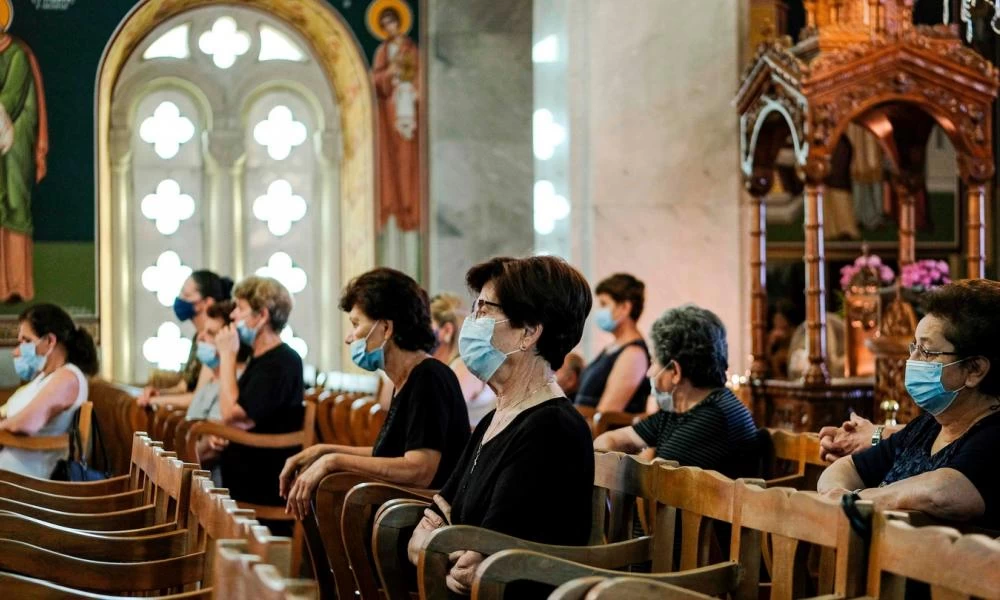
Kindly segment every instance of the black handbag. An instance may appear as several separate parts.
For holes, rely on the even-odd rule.
[[[79,411],[77,411],[71,428],[69,432],[69,440],[70,444],[68,457],[58,461],[50,477],[53,480],[75,482],[89,482],[107,479],[111,475],[109,471],[102,472],[89,466],[86,459],[86,453],[81,441],[79,426]],[[96,419],[92,419],[93,445],[95,451],[100,450],[104,466],[109,465],[105,448],[102,441],[98,424]]]

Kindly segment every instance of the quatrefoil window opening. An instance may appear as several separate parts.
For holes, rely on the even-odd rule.
[[[268,187],[266,194],[258,197],[254,202],[253,207],[254,216],[259,220],[267,223],[269,231],[275,236],[282,237],[290,231],[292,224],[301,220],[306,214],[307,206],[303,197],[294,193],[291,185],[286,179],[279,179],[272,182]]]
[[[302,292],[305,288],[307,284],[307,276],[305,271],[301,268],[295,265],[291,257],[287,253],[279,251],[271,255],[266,266],[257,269],[256,274],[265,277],[271,277],[279,281],[287,288],[290,293],[294,294]]]
[[[162,159],[167,160],[174,158],[178,153],[182,145],[188,142],[194,137],[195,131],[194,123],[188,118],[182,115],[179,108],[174,102],[164,101],[159,104],[152,115],[143,120],[140,126],[139,135],[143,141],[152,145],[156,154]]]
[[[237,59],[249,51],[251,44],[251,38],[248,33],[239,29],[236,21],[231,17],[225,16],[217,19],[213,24],[211,29],[201,34],[198,44],[201,51],[211,57],[215,66],[221,69],[227,69],[233,66]]]
[[[144,269],[141,276],[141,284],[148,291],[155,293],[158,300],[163,307],[173,306],[174,299],[178,296],[185,281],[192,273],[192,268],[183,264],[179,256],[175,251],[167,250],[159,255],[155,264]]]
[[[158,368],[168,370],[179,370],[187,361],[191,347],[192,340],[182,337],[180,329],[174,322],[164,322],[158,328],[157,335],[146,339],[142,346],[143,357],[149,362],[155,364]]]
[[[259,122],[254,126],[253,135],[255,141],[266,148],[269,156],[274,160],[279,161],[286,160],[293,149],[303,144],[307,138],[307,129],[304,123],[296,120],[290,108],[284,105],[278,105],[270,110],[266,119]]]
[[[181,222],[191,218],[195,212],[195,202],[191,195],[182,193],[179,183],[172,179],[165,179],[159,183],[154,193],[146,195],[141,202],[141,209],[143,216],[154,222],[157,229],[161,234],[170,235],[176,233]]]

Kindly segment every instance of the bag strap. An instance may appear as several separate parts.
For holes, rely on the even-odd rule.
[[[93,446],[96,451],[99,447],[104,467],[104,473],[110,478],[111,467],[103,440],[100,431],[96,414],[91,420]]]

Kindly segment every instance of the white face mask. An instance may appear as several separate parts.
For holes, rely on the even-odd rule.
[[[672,391],[662,391],[657,388],[656,381],[661,374],[667,369],[664,366],[658,373],[650,378],[650,383],[652,392],[656,400],[658,406],[661,411],[673,411],[674,405],[673,395]]]

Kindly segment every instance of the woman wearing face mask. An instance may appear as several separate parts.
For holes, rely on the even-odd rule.
[[[195,392],[192,400],[187,409],[187,420],[204,419],[222,421],[221,409],[219,405],[219,380],[221,360],[215,341],[216,335],[232,322],[230,318],[236,304],[230,300],[225,300],[213,304],[207,309],[203,327],[196,336],[196,357],[210,375]],[[241,375],[252,352],[252,347],[241,343],[237,356],[237,378]]]
[[[877,510],[894,509],[920,511],[942,519],[973,522],[989,529],[1000,529],[1000,478],[996,477],[995,457],[1000,456],[1000,371],[991,367],[1000,363],[1000,310],[1000,282],[981,280],[969,280],[950,284],[928,293],[925,302],[926,316],[918,322],[905,372],[905,385],[914,402],[926,412],[884,441],[872,438],[872,447],[855,455],[842,457],[824,471],[818,482],[818,492],[838,497],[846,493],[872,502]]]
[[[725,327],[715,313],[692,305],[686,305],[666,311],[654,324],[651,333],[655,360],[648,373],[660,411],[630,427],[609,431],[594,440],[594,449],[635,453],[646,447],[654,447],[658,458],[678,461],[681,466],[692,466],[718,471],[731,478],[757,476],[758,456],[755,426],[750,412],[725,385],[728,365],[728,350]]]
[[[594,464],[589,427],[555,382],[555,373],[568,353],[579,341],[593,301],[588,284],[581,274],[561,259],[541,256],[524,259],[496,258],[472,268],[467,275],[467,284],[478,295],[474,315],[464,322],[459,341],[461,356],[472,373],[489,384],[497,394],[497,408],[478,424],[453,474],[419,524],[409,542],[409,557],[415,562],[430,533],[447,524],[474,525],[536,542],[564,545],[585,545],[589,537]],[[454,592],[469,594],[473,573],[484,557],[476,552],[455,553],[447,584]]]
[[[207,270],[200,270],[192,273],[185,281],[179,295],[175,300],[173,308],[175,315],[179,322],[191,321],[195,328],[196,334],[204,329],[208,309],[216,303],[229,300],[233,286],[233,281]],[[194,339],[187,363],[183,366],[181,380],[175,387],[161,390],[148,385],[136,399],[140,406],[153,405],[168,405],[178,408],[184,408],[189,405],[194,395],[194,391],[210,378],[210,372],[202,370],[202,363],[196,358],[197,345]]]
[[[70,430],[76,409],[89,398],[87,377],[96,374],[98,365],[95,345],[89,333],[77,326],[66,312],[53,304],[38,304],[24,311],[19,318],[18,345],[13,351],[15,370],[26,384],[17,390],[0,410],[0,430],[17,434],[47,436],[65,434]],[[58,461],[65,456],[65,451],[36,451],[2,447],[0,451],[0,469],[40,478],[49,478]]]
[[[219,358],[219,408],[222,421],[227,425],[262,434],[278,434],[299,431],[303,428],[304,406],[303,364],[299,355],[279,338],[279,334],[287,323],[293,306],[291,295],[281,283],[271,278],[252,276],[240,282],[234,289],[235,307],[230,315],[233,323],[223,328],[214,338]],[[235,500],[278,507],[283,503],[278,493],[277,478],[287,458],[294,453],[293,449],[252,448],[231,442],[222,453],[220,460],[222,480]],[[252,347],[252,355],[242,376],[237,377],[237,358],[241,344]]]
[[[594,320],[600,329],[613,335],[615,339],[581,372],[578,390],[574,401],[579,405],[595,407],[599,412],[618,412],[641,413],[646,411],[650,390],[646,373],[650,365],[649,351],[636,325],[643,311],[645,286],[641,281],[629,274],[615,274],[600,282],[596,289],[597,309]]]
[[[448,366],[429,356],[435,342],[431,326],[427,294],[411,277],[393,269],[379,268],[362,275],[351,282],[341,296],[340,307],[349,317],[351,330],[346,339],[353,362],[366,371],[384,371],[396,389],[385,422],[373,447],[352,447],[322,444],[307,449],[288,460],[280,478],[281,493],[287,500],[287,510],[301,519],[308,513],[312,493],[323,477],[332,472],[351,471],[394,483],[421,488],[439,488],[450,476],[469,437],[469,419],[461,389],[454,373]]]
[[[467,315],[458,296],[444,293],[432,298],[430,305],[432,324],[437,344],[433,354],[433,357],[450,366],[458,379],[467,405],[470,423],[474,427],[487,414],[495,408],[496,396],[488,386],[471,373],[460,356],[459,347],[459,333]]]

